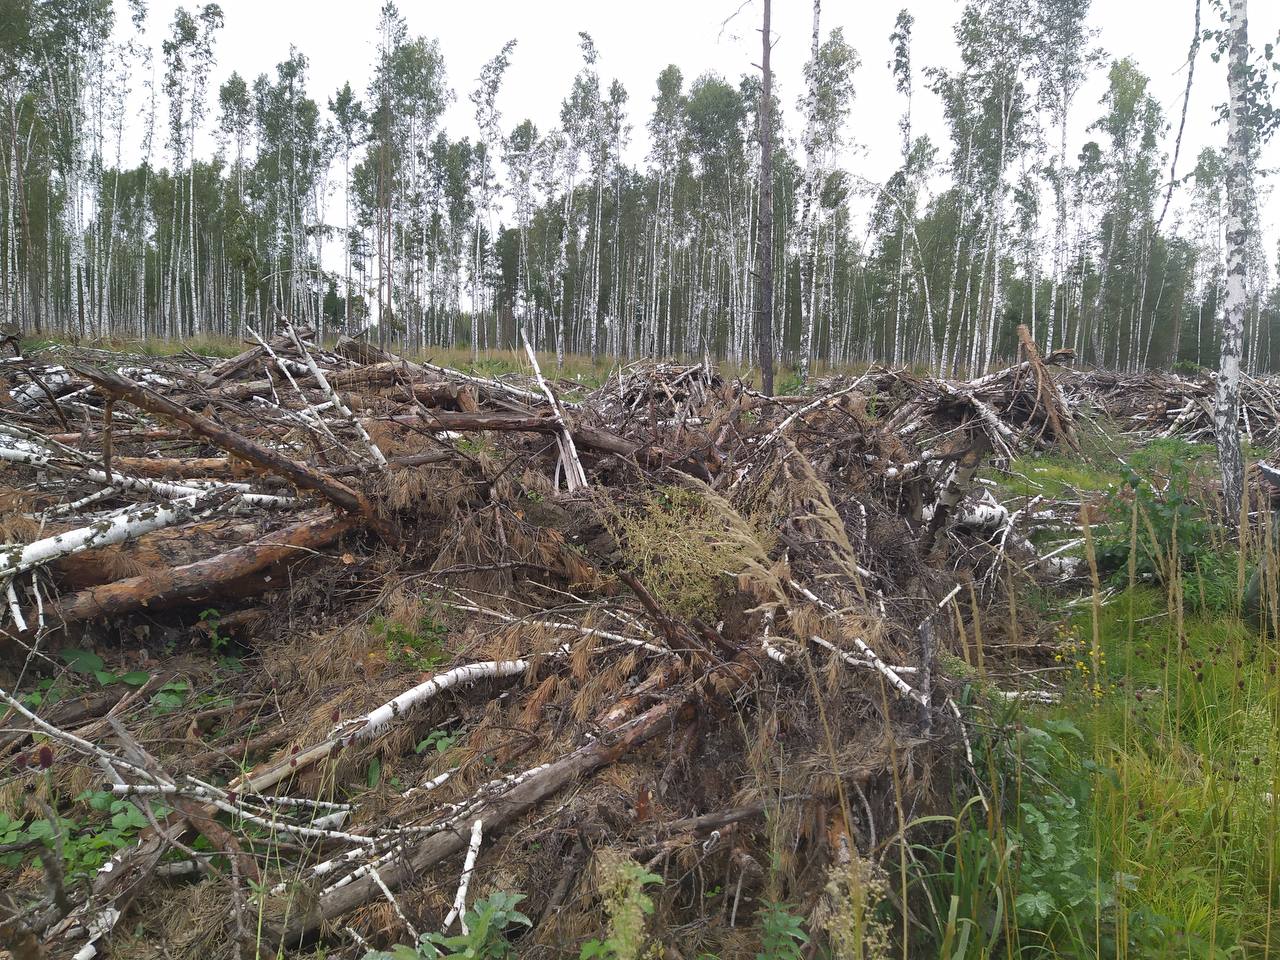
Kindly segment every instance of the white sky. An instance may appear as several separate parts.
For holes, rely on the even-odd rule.
[[[456,99],[444,119],[452,137],[475,134],[468,97],[481,67],[511,37],[519,40],[498,101],[506,130],[528,116],[544,131],[558,122],[559,106],[581,64],[577,31],[590,32],[600,54],[598,66],[604,84],[616,76],[627,87],[633,136],[630,160],[641,160],[645,149],[645,126],[658,72],[670,62],[682,68],[687,85],[702,72],[716,71],[733,81],[759,61],[759,0],[733,0],[650,0],[647,4],[602,0],[400,0],[411,34],[438,37]],[[917,89],[913,107],[915,132],[926,133],[945,150],[949,141],[937,98],[923,88],[925,65],[954,66],[959,62],[951,30],[962,8],[961,0],[891,0],[879,3],[827,0],[823,12],[823,34],[840,25],[863,61],[855,77],[856,97],[848,132],[855,146],[845,163],[863,176],[882,181],[895,169],[900,143],[896,125],[902,106],[889,74],[889,36],[898,9],[905,4],[915,17],[913,57]],[[210,117],[216,114],[216,87],[235,69],[251,81],[259,72],[269,73],[294,45],[310,59],[308,92],[321,106],[347,80],[362,94],[370,77],[380,0],[221,0],[226,22],[217,39]],[[1171,126],[1166,148],[1171,152],[1185,81],[1184,64],[1192,31],[1194,0],[1094,0],[1091,21],[1099,30],[1098,42],[1112,58],[1132,56],[1151,79],[1151,92],[1162,105]],[[774,72],[792,134],[812,15],[810,0],[773,0]],[[1179,164],[1179,176],[1189,171],[1201,147],[1225,143],[1225,125],[1213,125],[1214,107],[1226,99],[1225,64],[1214,64],[1202,45]],[[1102,112],[1098,102],[1106,87],[1104,68],[1075,99],[1072,157],[1087,137],[1084,128]],[[1280,31],[1280,3],[1253,0],[1250,11],[1250,40],[1257,49]],[[154,46],[157,75],[164,71],[158,45],[168,31],[176,0],[151,0],[148,36]],[[1280,200],[1268,198],[1264,212],[1268,256],[1274,265]],[[1262,167],[1280,168],[1279,136],[1264,151]],[[1204,2],[1204,26],[1217,26],[1211,4]],[[203,153],[212,147],[212,135],[205,133]]]

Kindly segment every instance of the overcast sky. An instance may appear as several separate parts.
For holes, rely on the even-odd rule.
[[[438,37],[456,99],[444,118],[452,136],[475,135],[468,98],[480,68],[510,38],[519,40],[499,100],[505,130],[527,116],[544,130],[558,122],[559,107],[581,63],[577,33],[586,30],[596,40],[602,81],[619,78],[630,93],[631,160],[644,158],[645,126],[658,72],[670,62],[682,68],[687,83],[708,70],[735,80],[759,61],[759,0],[671,0],[625,3],[610,0],[400,0],[411,34]],[[958,64],[952,29],[963,5],[957,0],[825,0],[822,33],[840,25],[861,56],[845,164],[871,179],[883,180],[894,170],[899,144],[896,122],[903,106],[889,75],[889,36],[899,6],[906,5],[915,16],[913,55],[918,90],[912,107],[916,131],[945,146],[948,138],[936,97],[923,88],[923,67]],[[233,69],[249,78],[270,71],[295,45],[310,61],[309,92],[322,105],[346,80],[363,92],[370,77],[380,0],[221,0],[226,24],[217,39],[213,92]],[[1109,57],[1132,56],[1151,78],[1151,90],[1176,130],[1186,76],[1184,66],[1193,26],[1194,0],[1095,0],[1091,20]],[[774,72],[792,134],[812,15],[810,0],[773,0]],[[1225,100],[1225,65],[1215,64],[1201,48],[1178,174],[1190,168],[1201,146],[1223,144],[1226,125],[1213,125],[1214,107]],[[1102,70],[1074,102],[1074,147],[1088,138],[1084,128],[1098,116],[1106,79]],[[1256,48],[1276,38],[1280,23],[1280,3],[1255,0],[1250,6],[1250,39]],[[158,49],[178,2],[150,0],[149,38],[156,48],[156,71],[164,70]],[[1268,197],[1264,215],[1269,257],[1274,262],[1280,202]],[[1263,154],[1263,167],[1280,167],[1280,137]],[[1204,3],[1205,26],[1215,25],[1211,5]],[[204,153],[212,146],[211,133],[204,134]]]

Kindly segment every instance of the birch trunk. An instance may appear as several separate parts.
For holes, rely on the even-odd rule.
[[[811,43],[811,56],[808,73],[807,106],[808,114],[804,136],[806,158],[799,229],[799,246],[802,259],[801,276],[801,294],[802,325],[798,362],[801,382],[807,381],[811,357],[816,305],[814,296],[817,253],[815,197],[822,175],[817,143],[817,114],[821,0],[814,0]]]
[[[1247,183],[1249,167],[1250,134],[1246,112],[1247,104],[1246,83],[1248,68],[1247,0],[1230,0],[1228,74],[1228,135],[1226,165],[1226,189],[1228,201],[1226,239],[1227,268],[1220,356],[1214,419],[1219,465],[1222,478],[1224,504],[1229,523],[1240,514],[1243,492],[1243,460],[1238,428],[1240,397],[1240,367],[1246,297],[1247,220]]]
[[[757,243],[758,271],[760,284],[758,346],[760,361],[762,389],[766,396],[772,396],[774,381],[773,346],[773,180],[771,113],[772,84],[771,79],[771,0],[764,0],[762,35],[762,89],[759,115],[761,154],[760,181],[760,202]]]

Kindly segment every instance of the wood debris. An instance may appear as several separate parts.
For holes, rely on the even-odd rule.
[[[768,841],[751,823],[762,816],[835,818],[866,854],[896,830],[892,764],[964,765],[968,739],[939,650],[963,656],[976,602],[992,601],[1014,569],[1031,582],[1075,576],[1074,562],[1048,563],[1030,538],[1053,504],[1001,505],[976,478],[978,468],[1034,448],[1077,448],[1076,414],[1088,404],[1118,404],[1124,387],[1063,369],[1063,352],[965,383],[882,369],[834,380],[803,396],[766,398],[707,363],[642,363],[618,369],[595,389],[546,376],[490,378],[399,358],[349,338],[328,350],[306,330],[285,329],[228,360],[136,357],[57,347],[23,363],[48,389],[14,378],[0,428],[0,486],[13,505],[0,551],[6,782],[40,788],[65,804],[75,796],[56,784],[97,784],[145,821],[96,871],[52,882],[34,866],[12,873],[0,939],[90,957],[145,935],[179,957],[288,952],[318,940],[386,942],[464,918],[468,896],[503,885],[529,894],[529,944],[556,944],[590,896],[575,850],[608,845],[651,850],[656,870],[687,856],[703,871],[734,871],[738,899],[758,894]],[[1193,382],[1167,377],[1143,429],[1206,430]],[[46,707],[27,696],[35,676],[59,678],[86,658],[102,665],[102,692]],[[834,856],[828,833],[800,828],[782,867],[796,877]],[[1254,429],[1273,430],[1277,421],[1262,389],[1248,407]],[[906,786],[922,810],[935,801],[926,777]],[[838,734],[833,747],[814,711],[821,700]],[[849,783],[871,800],[841,810]]]

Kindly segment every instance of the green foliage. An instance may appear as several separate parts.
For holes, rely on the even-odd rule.
[[[238,657],[227,653],[231,646],[232,641],[230,636],[221,630],[221,624],[222,616],[219,610],[212,608],[202,611],[199,615],[199,620],[206,625],[211,652],[216,656],[219,666],[229,671],[238,673],[243,670],[243,664]]]
[[[522,895],[499,891],[484,899],[476,901],[465,914],[466,933],[451,936],[435,932],[424,934],[417,945],[399,945],[388,951],[369,951],[362,960],[502,960],[513,955],[513,949],[506,932],[512,925],[531,927],[532,921],[516,908],[526,898]]]
[[[61,686],[55,678],[47,677],[37,681],[34,689],[23,696],[22,700],[25,706],[32,709],[53,704],[59,701],[67,692],[65,688]]]
[[[412,628],[382,616],[375,616],[371,622],[371,631],[384,642],[388,661],[402,664],[418,671],[430,671],[445,661],[446,657],[443,645],[448,633],[448,626],[430,613],[423,613]]]
[[[611,849],[597,852],[597,877],[606,912],[609,918],[609,934],[604,940],[592,939],[582,945],[579,956],[580,960],[637,960],[644,955],[646,918],[653,913],[654,903],[645,889],[651,885],[662,883],[662,878],[645,870],[640,864]]]
[[[124,683],[131,686],[142,686],[150,678],[150,674],[144,671],[132,671],[121,674],[116,674],[105,669],[105,664],[101,657],[93,652],[80,649],[66,649],[59,654],[67,664],[68,670],[75,674],[91,676],[103,687],[118,683]]]
[[[446,731],[437,729],[432,732],[415,746],[414,753],[419,754],[432,749],[438,754],[442,754],[448,751],[458,739],[457,734],[451,734]]]
[[[1150,586],[1140,586],[1103,605],[1096,625],[1099,655],[1085,684],[1066,684],[1063,705],[1020,714],[1002,706],[991,719],[992,735],[974,742],[989,810],[975,797],[955,817],[927,818],[914,824],[914,894],[928,905],[929,945],[913,944],[912,954],[947,957],[1153,957],[1222,958],[1263,954],[1274,936],[1275,873],[1280,853],[1273,796],[1280,754],[1280,688],[1276,687],[1277,652],[1237,619],[1210,612],[1170,615],[1168,595]],[[1070,636],[1092,636],[1092,615],[1080,614],[1070,625]],[[920,837],[945,822],[948,834]],[[1194,575],[1178,574],[1189,594]]]
[[[804,955],[802,949],[809,939],[803,928],[803,918],[792,911],[788,904],[770,901],[764,904],[759,913],[759,921],[761,929],[761,948],[755,960],[800,960]]]
[[[139,808],[130,800],[114,797],[109,791],[87,791],[76,798],[103,816],[94,818],[78,819],[59,816],[56,825],[47,818],[16,819],[0,812],[0,849],[18,845],[21,849],[0,853],[0,866],[16,869],[31,858],[30,845],[41,851],[39,857],[52,855],[56,848],[56,835],[61,834],[64,873],[69,877],[90,877],[117,851],[132,844],[138,832],[149,824]]]
[[[174,680],[161,686],[151,700],[151,707],[158,714],[170,713],[182,708],[187,701],[191,687],[186,681]]]
[[[220,632],[221,614],[217,609],[206,609],[199,614],[199,620],[207,625],[210,644],[210,649],[216,654],[220,653],[229,643],[229,638]]]
[[[775,387],[775,391],[778,395],[785,396],[800,394],[804,390],[805,382],[800,376],[798,372],[789,372],[785,376],[781,377]]]
[[[1005,800],[1006,809],[981,818],[982,808],[972,801],[954,818],[942,818],[954,824],[954,834],[940,848],[919,850],[919,862],[929,865],[917,876],[935,906],[933,939],[944,956],[978,956],[995,951],[1012,927],[1020,943],[1051,950],[1078,937],[1089,939],[1110,920],[1113,901],[1110,876],[1101,870],[1092,841],[1091,802],[1095,773],[1074,759],[1069,746],[1081,742],[1082,734],[1070,721],[1047,718],[1037,726],[1024,725],[1008,740],[986,744],[998,779],[993,792]]]
[[[1191,608],[1220,612],[1238,609],[1238,560],[1234,549],[1222,541],[1210,519],[1208,481],[1214,460],[1212,448],[1175,439],[1154,440],[1131,454],[1124,483],[1133,500],[1114,495],[1110,501],[1110,526],[1098,539],[1097,554],[1100,571],[1111,574],[1118,586],[1128,585],[1131,560],[1134,574],[1140,580],[1167,584],[1175,574],[1187,576],[1185,597]],[[1135,531],[1133,510],[1137,511]]]
[[[1273,877],[1280,855],[1272,795],[1280,756],[1280,692],[1275,685],[1277,650],[1234,618],[1208,612],[1185,616],[1180,624],[1167,615],[1168,598],[1147,587],[1118,597],[1104,609],[1098,628],[1116,690],[1091,709],[1074,713],[1088,743],[1081,748],[1081,763],[1095,762],[1100,769],[1093,798],[1094,844],[1109,857],[1105,867],[1123,880],[1115,886],[1117,918],[1123,918],[1131,943],[1144,943],[1149,955],[1218,956],[1235,949],[1247,956],[1271,940],[1277,903]]]
[[[1083,742],[1083,735],[1069,720],[1045,719],[1039,727],[1025,726],[1014,743],[1021,751],[1023,797],[1012,823],[1006,826],[1006,839],[1019,857],[1019,892],[1014,901],[1014,910],[1024,930],[1041,930],[1049,940],[1063,927],[1080,930],[1091,923],[1097,908],[1105,910],[1113,903],[1109,890],[1109,879],[1100,879],[1088,815],[1093,779],[1084,767],[1074,763],[1066,741]],[[1037,789],[1030,784],[1052,783],[1053,789]]]
[[[994,471],[990,476],[1011,496],[1025,497],[1065,498],[1083,493],[1104,491],[1118,480],[1115,472],[1081,460],[1070,460],[1055,456],[1025,456],[1011,463],[1006,471]]]

